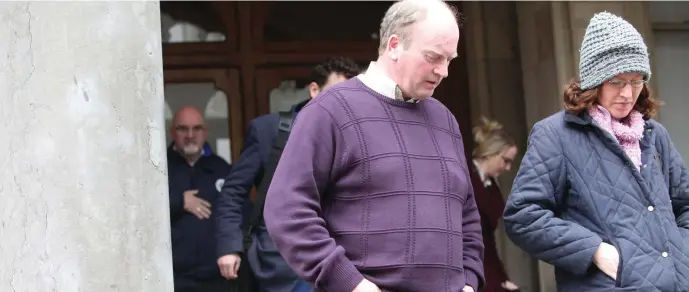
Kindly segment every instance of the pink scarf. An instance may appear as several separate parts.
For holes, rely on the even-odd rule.
[[[635,110],[631,111],[627,118],[622,121],[612,118],[608,110],[598,104],[597,106],[588,107],[588,112],[596,123],[602,128],[608,132],[614,137],[637,168],[638,170],[641,165],[641,151],[639,141],[643,137],[643,133],[645,122],[642,114]]]

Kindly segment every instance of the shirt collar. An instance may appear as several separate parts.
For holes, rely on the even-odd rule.
[[[364,84],[372,89],[377,92],[385,96],[395,99],[400,100],[404,100],[401,90],[397,84],[379,68],[377,67],[377,63],[374,61],[369,63],[369,65],[365,73],[358,75],[358,77]],[[414,103],[418,103],[418,99],[411,98],[406,102]]]
[[[484,187],[488,187],[492,185],[492,181],[490,178],[486,177],[482,170],[480,169],[476,160],[472,160],[476,170],[478,174],[480,179],[483,183]]]

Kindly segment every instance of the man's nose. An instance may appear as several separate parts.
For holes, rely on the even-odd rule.
[[[442,78],[446,78],[448,75],[448,69],[449,63],[446,62],[436,67],[436,69],[434,70],[437,75],[438,75]]]

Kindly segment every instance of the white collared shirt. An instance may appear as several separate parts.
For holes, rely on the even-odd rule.
[[[476,160],[472,160],[475,167],[479,175],[480,180],[483,182],[484,187],[489,187],[492,185],[492,181],[489,177],[488,179],[478,165],[477,161]]]
[[[376,66],[376,62],[374,61],[369,63],[369,66],[365,73],[360,74],[357,76],[364,84],[372,89],[377,92],[385,96],[389,97],[393,99],[404,99],[401,95],[401,91],[396,83],[388,76],[381,70]],[[419,101],[413,98],[406,101],[412,103],[416,103]]]

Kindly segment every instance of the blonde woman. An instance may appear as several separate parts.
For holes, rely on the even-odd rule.
[[[471,176],[475,196],[481,219],[483,242],[485,247],[484,258],[484,269],[486,281],[483,292],[493,292],[518,291],[518,287],[510,281],[503,264],[498,255],[494,233],[502,216],[505,204],[500,190],[495,179],[502,173],[509,170],[518,152],[516,144],[512,138],[504,131],[501,124],[482,117],[481,123],[473,129],[474,140],[473,161]]]

